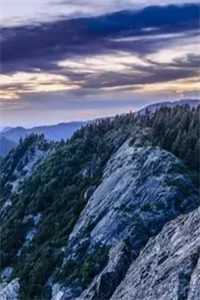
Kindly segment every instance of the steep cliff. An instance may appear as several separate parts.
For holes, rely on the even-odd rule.
[[[165,225],[160,234],[154,238],[151,238],[140,255],[131,265],[124,279],[115,292],[111,299],[116,300],[143,299],[152,300],[156,299],[167,300],[182,299],[195,300],[200,299],[200,214],[200,210],[198,209],[193,212],[185,216],[182,216]]]
[[[198,206],[199,202],[198,193],[193,186],[190,179],[181,162],[171,154],[158,148],[154,147],[129,146],[129,141],[126,141],[114,155],[110,158],[105,169],[101,183],[90,198],[86,207],[83,211],[75,227],[70,236],[66,251],[65,260],[62,268],[67,269],[74,262],[74,270],[70,269],[70,272],[81,272],[80,264],[87,267],[89,288],[80,295],[80,299],[109,299],[117,286],[123,278],[131,262],[137,257],[149,238],[159,232],[165,223],[179,215],[188,212]],[[71,294],[68,298],[64,297],[63,299],[74,299],[78,289],[71,287]],[[92,274],[89,274],[97,267],[96,276],[92,281]],[[96,257],[92,261],[90,257]],[[106,257],[101,261],[103,255]]]
[[[113,119],[98,120],[75,133],[70,141],[50,144],[45,141],[43,137],[33,136],[26,139],[1,162],[0,188],[1,212],[1,244],[0,299],[25,300],[118,300],[145,299],[143,300],[199,299],[199,231],[200,227],[198,177],[199,160],[198,155],[198,118],[199,110],[185,108],[163,109],[156,114],[153,120],[131,114],[117,117]],[[177,152],[177,143],[170,145],[183,136],[192,142],[187,144],[185,159],[182,151]],[[175,122],[181,122],[176,129]]]

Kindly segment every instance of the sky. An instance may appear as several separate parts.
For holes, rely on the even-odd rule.
[[[167,0],[163,1],[153,0],[149,1],[141,0],[44,0],[1,0],[0,10],[0,127],[9,126],[23,126],[28,127],[77,120],[85,120],[113,115],[135,110],[149,103],[186,98],[200,98],[200,1]]]

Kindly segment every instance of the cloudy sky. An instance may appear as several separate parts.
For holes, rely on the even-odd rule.
[[[159,6],[161,1],[155,0],[147,1],[141,0],[30,0],[1,0],[0,7],[0,41],[1,45],[0,92],[0,126],[14,126],[18,125],[31,126],[42,124],[50,124],[65,121],[89,119],[133,110],[152,102],[185,98],[199,98],[200,86],[200,6],[199,1],[166,0]]]

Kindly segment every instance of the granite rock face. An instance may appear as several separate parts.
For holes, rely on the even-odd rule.
[[[17,279],[15,279],[10,282],[11,283],[5,284],[5,283],[0,284],[0,299],[3,300],[19,300],[18,293],[19,295],[19,290],[20,286],[19,285],[19,280]]]
[[[155,300],[159,299],[164,300],[182,300],[186,299],[191,300],[196,300],[200,299],[200,210],[198,209],[193,212],[185,216],[182,216],[178,218],[166,225],[164,227],[160,234],[154,238],[150,239],[146,246],[142,251],[139,256],[131,265],[127,273],[125,278],[117,288],[111,299],[114,300],[127,300],[136,299]]]
[[[166,222],[180,214],[193,209],[198,206],[199,201],[197,192],[192,185],[190,178],[185,172],[182,163],[176,157],[169,153],[156,147],[131,147],[127,140],[118,151],[108,162],[103,177],[102,182],[94,192],[69,238],[68,250],[76,256],[77,242],[81,243],[81,241],[88,239],[91,247],[100,243],[112,246],[129,237],[133,247],[137,251],[146,238],[157,233]]]
[[[17,154],[19,159],[16,159],[16,153],[14,150],[10,152],[5,161],[3,166],[0,165],[0,180],[1,184],[6,185],[3,187],[9,191],[5,194],[7,195],[2,195],[2,192],[0,190],[0,217],[2,218],[6,217],[7,213],[13,204],[10,198],[11,194],[19,193],[22,186],[27,179],[32,176],[33,173],[37,168],[45,159],[48,155],[50,146],[47,143],[42,137],[38,137],[36,141],[30,141],[27,147],[26,151],[22,149]],[[28,138],[31,140],[31,137]],[[10,174],[9,176],[6,174]]]
[[[108,162],[103,175],[102,182],[96,189],[91,196],[86,207],[83,211],[70,236],[63,265],[63,268],[68,261],[79,261],[83,265],[85,257],[98,255],[97,249],[106,246],[108,250],[108,258],[106,264],[100,266],[99,271],[86,290],[85,290],[77,297],[76,290],[73,296],[73,287],[69,298],[62,297],[61,299],[75,299],[104,300],[109,299],[125,276],[130,265],[138,256],[140,252],[151,237],[159,233],[164,225],[169,221],[184,213],[188,213],[199,205],[199,200],[198,193],[193,186],[190,179],[181,162],[173,155],[157,147],[150,147],[130,146],[129,141],[126,141]],[[191,255],[191,262],[188,260],[188,268],[192,268],[194,258]],[[131,296],[129,299],[138,299]],[[162,299],[160,298],[148,298],[151,299]],[[140,267],[142,270],[142,261]],[[56,296],[51,299],[56,299]]]
[[[43,291],[49,291],[40,300],[134,300],[200,300],[200,278],[200,212],[198,208],[200,203],[199,194],[183,162],[172,154],[158,147],[142,143],[138,140],[131,143],[128,138],[109,159],[102,171],[101,179],[98,184],[92,184],[84,190],[83,198],[86,203],[77,217],[68,237],[60,248],[55,248],[57,253],[62,252],[62,261],[59,260],[59,266],[54,265],[48,278],[43,281]],[[41,225],[48,211],[45,206],[43,213],[25,211],[22,220],[22,225],[32,223],[27,228],[24,242],[20,246],[17,256],[18,258],[24,250],[28,252],[41,229]],[[20,300],[20,288],[23,282],[16,274],[12,264],[1,272],[0,299],[5,300]],[[19,177],[23,180],[31,176],[33,171],[40,165],[40,161],[45,159],[49,149],[42,151],[38,149],[26,160],[22,159]],[[20,196],[20,184],[10,181],[15,193]],[[45,255],[51,254],[51,243],[49,243],[48,250]],[[51,222],[55,221],[54,209]],[[82,172],[83,178],[86,173]]]

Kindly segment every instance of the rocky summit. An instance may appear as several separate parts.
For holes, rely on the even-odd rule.
[[[0,299],[5,300],[176,300],[200,300],[200,207],[199,182],[200,165],[199,150],[200,108],[187,106],[162,107],[152,114],[136,114],[132,113],[110,119],[99,120],[86,125],[80,129],[67,142],[46,142],[43,136],[32,135],[24,140],[1,161],[0,172],[1,252]]]

